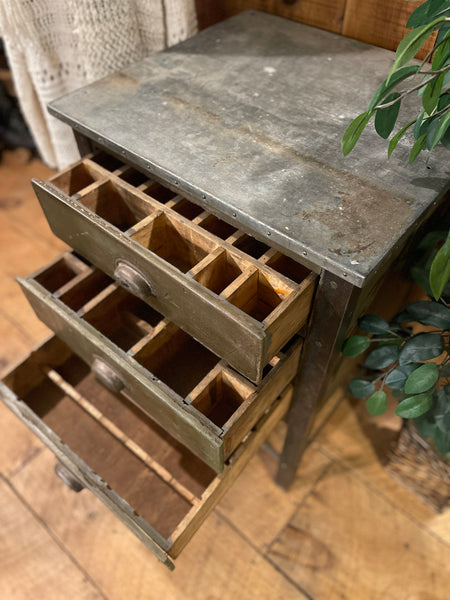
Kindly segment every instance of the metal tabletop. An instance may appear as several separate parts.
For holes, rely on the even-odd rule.
[[[427,162],[421,156],[412,167],[406,162],[410,146],[402,141],[388,162],[386,143],[369,127],[350,156],[343,158],[339,143],[348,123],[365,109],[376,88],[386,76],[394,58],[392,52],[257,11],[248,11],[210,28],[187,41],[54,101],[49,108],[50,112],[90,138],[132,162],[146,172],[164,180],[197,202],[248,232],[317,270],[324,268],[360,287],[396,254],[410,233],[449,189],[448,152],[437,147]]]

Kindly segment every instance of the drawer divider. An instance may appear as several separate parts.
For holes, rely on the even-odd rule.
[[[93,418],[97,421],[113,436],[118,440],[137,457],[159,477],[185,499],[194,507],[200,500],[182,484],[171,475],[169,471],[162,466],[135,442],[130,438],[116,425],[83,396],[56,371],[46,366],[42,366],[42,369],[48,378],[54,383],[69,397],[79,406]]]

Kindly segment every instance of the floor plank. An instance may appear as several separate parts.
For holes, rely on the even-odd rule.
[[[0,597],[6,600],[27,600],[34,599],[59,600],[63,597],[67,600],[100,600],[105,598],[87,578],[85,574],[59,546],[4,480],[0,478]]]
[[[13,483],[26,500],[32,502],[35,510],[54,534],[96,582],[110,600],[146,598],[150,589],[153,597],[174,600],[185,598],[200,600],[224,599],[228,600],[261,598],[305,600],[303,593],[285,577],[258,552],[218,514],[211,515],[177,561],[175,571],[171,572],[157,561],[155,557],[128,531],[124,525],[87,490],[77,494],[67,489],[53,474],[54,458],[50,451],[45,450],[12,478]]]
[[[371,488],[382,494],[392,505],[427,527],[429,531],[441,537],[446,543],[450,544],[450,509],[441,515],[437,514],[432,507],[424,502],[420,497],[409,490],[394,478],[390,476],[384,467],[384,463],[391,441],[395,439],[400,423],[388,413],[383,419],[373,419],[368,416],[363,406],[355,407],[353,403],[346,399],[330,419],[317,438],[317,442],[330,456],[341,461]]]
[[[295,515],[270,547],[267,555],[278,567],[300,585],[313,598],[351,600],[362,598],[366,600],[447,600],[450,587],[450,572],[448,568],[450,557],[450,549],[401,511],[395,508],[380,494],[364,484],[345,463],[333,462],[330,468],[308,496]]]

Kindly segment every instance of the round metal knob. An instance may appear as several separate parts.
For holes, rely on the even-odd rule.
[[[143,298],[156,295],[150,283],[142,273],[135,268],[135,267],[124,261],[120,260],[117,263],[114,273],[115,278],[120,284],[123,287],[133,294]]]
[[[83,490],[84,486],[73,474],[66,466],[59,462],[55,466],[55,471],[56,475],[60,478],[63,483],[72,490],[77,493]]]
[[[97,380],[110,390],[116,393],[121,391],[125,386],[125,384],[118,374],[106,363],[100,357],[95,357],[92,366],[92,370]]]

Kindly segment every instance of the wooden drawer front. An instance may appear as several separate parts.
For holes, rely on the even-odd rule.
[[[210,351],[142,301],[72,254],[66,253],[62,257],[29,278],[19,281],[37,316],[46,324],[84,360],[91,366],[99,378],[113,389],[124,393],[171,434],[216,471],[221,471],[226,459],[293,377],[297,367],[301,343],[300,338],[277,354],[266,367],[264,378],[258,386],[248,381]]]
[[[308,317],[316,276],[294,261],[248,236],[194,204],[110,157],[103,155],[84,160],[47,182],[34,181],[34,188],[53,232],[79,253],[141,298],[254,382],[260,381],[264,367],[294,333],[300,329]],[[130,280],[130,266],[136,271]]]
[[[173,568],[172,558],[177,556],[244,467],[274,426],[287,411],[291,392],[288,388],[232,456],[222,473],[218,475],[183,446],[178,443],[142,412],[137,410],[125,397],[111,392],[98,383],[86,364],[73,354],[66,345],[54,336],[0,382],[0,397],[56,455],[60,462],[86,487],[93,491],[154,553],[158,558]]]

